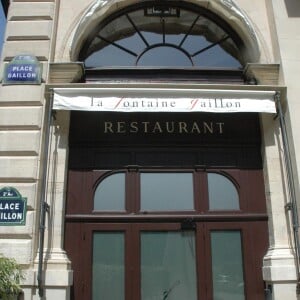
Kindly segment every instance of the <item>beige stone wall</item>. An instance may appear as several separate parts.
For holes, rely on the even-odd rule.
[[[0,187],[12,186],[18,189],[22,195],[28,199],[28,208],[26,226],[16,227],[0,227],[0,252],[14,257],[28,269],[25,293],[26,299],[38,299],[37,292],[32,286],[36,285],[37,254],[40,190],[43,171],[43,142],[45,107],[49,98],[45,99],[45,83],[48,83],[49,62],[66,63],[76,60],[76,56],[72,55],[80,43],[74,39],[80,36],[79,27],[89,31],[99,20],[97,15],[91,15],[87,25],[83,26],[81,20],[87,11],[92,12],[92,5],[102,1],[82,0],[52,0],[38,1],[14,0],[10,6],[5,41],[2,53],[0,72],[1,79],[4,65],[16,55],[23,54],[34,54],[43,65],[43,84],[38,86],[0,86]],[[260,84],[272,84],[267,79],[273,69],[276,76],[271,76],[273,85],[287,85],[287,120],[290,127],[290,140],[293,153],[296,180],[300,166],[300,141],[298,130],[300,126],[300,119],[298,115],[300,86],[298,82],[300,66],[300,2],[285,0],[208,0],[189,0],[210,9],[224,17],[245,39],[251,49],[254,42],[247,26],[248,21],[257,40],[260,51],[258,56],[253,56],[254,69],[263,65],[259,74]],[[274,284],[274,300],[281,299],[285,289],[288,289],[289,300],[296,299],[294,288],[295,272],[292,249],[293,242],[289,215],[283,207],[288,201],[282,153],[281,135],[278,123],[271,116],[262,119],[262,129],[264,141],[263,150],[267,200],[270,219],[270,248],[266,256],[263,270],[265,279]],[[68,114],[58,113],[55,125],[51,129],[50,164],[48,182],[48,201],[52,209],[46,233],[45,248],[47,255],[47,264],[46,283],[49,288],[48,299],[68,299],[68,287],[72,281],[68,260],[62,249],[63,235],[63,222],[65,194],[68,127]],[[110,0],[113,5],[105,7],[101,12],[102,17],[121,7],[138,0]],[[280,67],[280,75],[278,80],[277,63]],[[296,181],[297,192],[300,184]]]
[[[289,129],[291,148],[294,160],[293,168],[294,167],[298,197],[300,196],[299,191],[300,187],[299,184],[300,158],[300,137],[299,133],[300,123],[300,119],[298,113],[300,109],[300,104],[299,100],[300,90],[299,80],[300,70],[300,2],[298,1],[273,0],[271,1],[274,13],[274,24],[277,35],[278,46],[278,55],[281,65],[281,81],[280,83],[287,86],[287,99],[286,110],[287,122]]]
[[[24,54],[34,55],[43,66],[42,85],[0,85],[0,188],[7,186],[12,186],[18,189],[22,196],[27,198],[27,213],[25,226],[0,226],[0,253],[13,257],[25,268],[26,278],[24,284],[25,299],[40,299],[36,288],[38,245],[41,178],[43,173],[43,156],[44,146],[43,142],[45,127],[45,110],[47,101],[45,97],[45,82],[47,82],[49,64],[53,51],[55,27],[55,18],[58,1],[42,1],[11,1],[8,14],[5,41],[3,47],[0,71],[0,78],[2,79],[4,65],[17,55]],[[53,258],[52,265],[58,264],[56,272],[45,273],[45,285],[55,286],[52,294],[48,292],[48,299],[67,299],[68,289],[65,287],[70,285],[70,278],[68,273],[64,273],[66,268],[60,265],[68,263],[67,259],[63,259],[58,255],[61,245],[51,244],[46,240],[45,247],[45,253]]]
[[[74,1],[64,0],[60,0],[60,13],[58,22],[57,35],[57,40],[55,54],[55,62],[70,62],[70,49],[71,45],[70,42],[73,38],[74,32],[84,13],[90,6],[94,1],[90,0]]]
[[[22,264],[29,265],[33,263],[36,246],[36,217],[39,206],[37,202],[37,191],[39,184],[40,165],[44,107],[44,85],[36,86],[4,86],[0,86],[0,137],[1,141],[0,152],[0,166],[1,170],[0,181],[0,186],[15,186],[23,196],[28,198],[28,215],[25,227],[0,227],[0,238],[6,240],[5,244],[0,242],[0,252],[9,255],[18,252],[15,256]],[[54,2],[44,1],[37,2],[33,5],[29,2],[12,1],[10,5],[4,46],[2,53],[1,76],[3,71],[4,64],[11,60],[15,55],[24,54],[31,54],[36,56],[43,65],[43,78],[45,82],[47,71],[47,63],[50,53],[50,43],[54,11]],[[19,248],[15,248],[14,234],[18,237]]]

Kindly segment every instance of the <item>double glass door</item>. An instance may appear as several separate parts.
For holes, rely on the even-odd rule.
[[[85,226],[90,234],[91,254],[91,268],[92,300],[105,299],[111,300],[120,299],[163,300],[168,299],[175,300],[190,299],[188,300],[206,299],[241,300],[246,299],[245,292],[245,271],[248,267],[245,263],[242,236],[242,232],[246,233],[245,228],[238,228],[232,224],[226,230],[223,225],[215,226],[200,224],[195,224],[195,229],[182,229],[180,224],[135,224],[114,226],[114,230],[109,226],[104,230],[97,230],[103,226],[91,224]]]
[[[262,261],[268,247],[267,219],[263,194],[262,172],[258,170],[241,170],[165,169],[143,169],[130,167],[126,169],[87,171],[81,170],[69,172],[69,190],[65,221],[65,247],[74,271],[73,300],[194,300],[264,300],[264,284],[262,278]]]

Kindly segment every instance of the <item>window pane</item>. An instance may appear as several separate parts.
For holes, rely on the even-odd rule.
[[[213,299],[216,300],[220,299],[225,300],[244,300],[245,298],[244,290],[243,267],[243,262],[241,244],[241,235],[239,231],[215,231],[211,233],[212,266],[213,280]]]
[[[181,67],[188,66],[192,66],[192,63],[188,56],[187,57],[184,53],[177,49],[170,47],[165,47],[161,46],[157,48],[154,48],[145,53],[138,62],[139,67],[140,66],[183,66]]]
[[[96,190],[94,197],[94,210],[109,211],[125,211],[125,173],[117,173],[119,174],[114,174],[108,177],[101,181]]]
[[[130,66],[135,65],[136,57],[133,56],[122,50],[118,48],[113,45],[110,45],[97,52],[95,52],[86,59],[85,63],[86,67],[93,67],[98,66],[96,67],[111,66]]]
[[[241,66],[240,62],[233,56],[226,52],[218,45],[192,58],[196,66],[197,65],[207,67],[216,67],[221,65],[225,67],[227,67],[240,68]]]
[[[141,288],[142,300],[159,300],[164,299],[181,300],[185,299],[192,300],[197,300],[195,249],[195,241],[194,232],[190,231],[182,232],[143,232],[141,236]]]
[[[239,210],[239,197],[236,189],[233,183],[228,179],[224,176],[218,174],[212,173],[208,173],[208,180],[209,202],[209,210]]]
[[[101,232],[103,233],[96,232],[93,237],[93,278],[92,282],[93,286],[93,300],[105,299],[106,300],[120,300],[124,299],[124,234],[119,232]]]
[[[141,173],[141,211],[156,210],[164,211],[185,210],[194,210],[193,197],[193,173]]]

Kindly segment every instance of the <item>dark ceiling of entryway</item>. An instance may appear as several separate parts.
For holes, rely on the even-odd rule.
[[[9,0],[1,0],[1,2],[5,15],[7,15],[8,8],[9,4]]]

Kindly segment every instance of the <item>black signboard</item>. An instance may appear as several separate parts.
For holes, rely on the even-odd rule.
[[[258,114],[252,113],[235,114],[201,113],[117,113],[81,112],[73,111],[71,117],[70,144],[102,145],[172,145],[176,144],[195,145],[252,145],[260,144],[260,131],[258,119]]]
[[[118,168],[130,165],[149,166],[189,167],[194,166],[207,166],[217,168],[221,167],[240,168],[261,168],[261,145],[259,115],[255,113],[231,114],[203,113],[109,113],[72,111],[71,116],[69,142],[69,169],[103,169]]]

